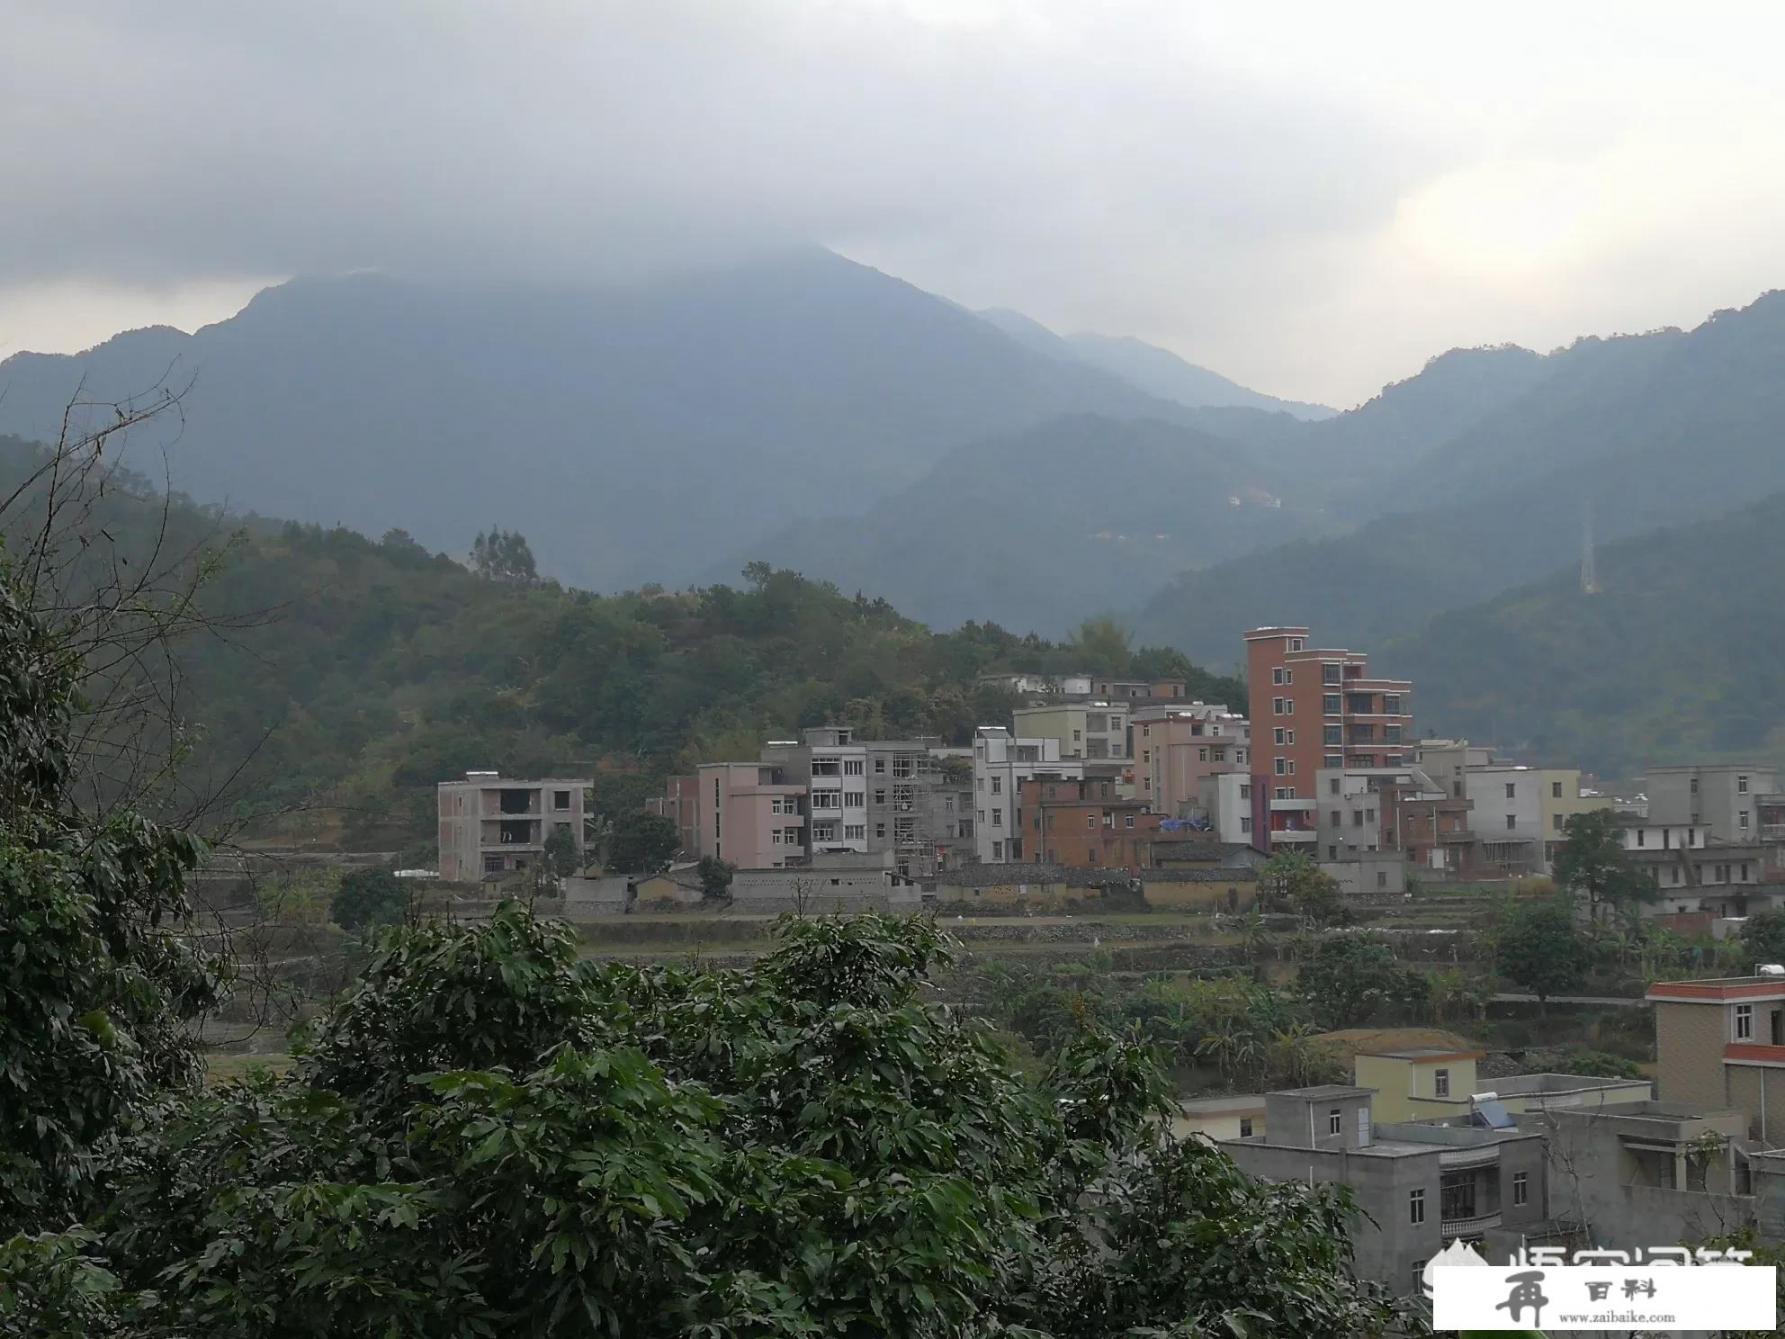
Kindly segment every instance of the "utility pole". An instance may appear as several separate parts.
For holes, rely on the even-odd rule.
[[[1581,580],[1582,593],[1588,597],[1601,593],[1596,571],[1592,500],[1587,498],[1583,510]]]

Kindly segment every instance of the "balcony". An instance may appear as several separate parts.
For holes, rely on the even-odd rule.
[[[1731,1042],[1724,1045],[1724,1063],[1744,1063],[1785,1067],[1785,1046],[1755,1042]]]
[[[1496,1211],[1464,1217],[1442,1218],[1440,1222],[1441,1237],[1446,1240],[1479,1234],[1498,1228],[1503,1224],[1501,1211]]]

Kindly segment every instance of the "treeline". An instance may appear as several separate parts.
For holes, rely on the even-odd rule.
[[[168,503],[141,480],[117,475],[82,522],[91,542],[75,563],[90,568],[154,549],[203,576],[198,600],[226,629],[179,645],[182,787],[191,794],[219,793],[229,816],[255,827],[359,843],[401,845],[431,836],[433,784],[470,768],[493,767],[515,774],[580,770],[598,776],[597,805],[610,811],[632,807],[671,771],[705,760],[755,756],[763,738],[834,720],[883,737],[934,734],[961,744],[980,723],[1009,723],[1010,697],[976,681],[989,670],[1097,670],[1186,677],[1193,695],[1239,703],[1240,683],[1201,672],[1176,651],[1133,648],[1108,620],[1088,622],[1072,642],[1056,643],[979,622],[937,634],[879,600],[753,563],[739,585],[601,596],[544,581],[485,577],[393,530],[376,541],[351,530],[230,516],[177,498]],[[15,440],[0,454],[14,479],[41,454]],[[7,514],[16,552],[34,515],[28,503]]]

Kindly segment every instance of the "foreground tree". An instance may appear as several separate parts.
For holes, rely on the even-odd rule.
[[[1549,997],[1579,987],[1592,961],[1591,947],[1576,922],[1574,907],[1569,898],[1557,896],[1508,902],[1492,933],[1495,966],[1499,973],[1537,996],[1541,1010],[1546,1010]]]
[[[611,869],[624,874],[650,875],[665,871],[680,849],[680,836],[672,819],[638,810],[632,810],[621,814],[613,820],[607,863]]]
[[[1414,1016],[1426,1009],[1430,991],[1426,976],[1400,963],[1387,941],[1372,935],[1343,934],[1321,940],[1312,955],[1298,968],[1297,987],[1309,1012],[1327,1028],[1359,1026],[1370,1021]]]
[[[1785,963],[1785,912],[1768,910],[1751,914],[1742,926],[1740,938],[1749,971],[1756,964]]]
[[[1627,919],[1635,918],[1641,902],[1654,896],[1655,886],[1630,858],[1623,846],[1616,814],[1608,808],[1572,815],[1564,825],[1565,840],[1557,854],[1554,877],[1559,887],[1586,899],[1591,919],[1597,922],[1605,911],[1615,911]]]
[[[403,884],[391,869],[379,867],[352,870],[343,875],[330,903],[330,918],[344,930],[358,934],[370,928],[401,924],[407,915],[409,899]]]

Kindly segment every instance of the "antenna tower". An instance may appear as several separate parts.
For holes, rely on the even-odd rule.
[[[1600,593],[1600,586],[1596,575],[1595,547],[1593,529],[1593,507],[1590,499],[1584,504],[1583,515],[1581,573],[1581,586],[1583,595],[1592,596]]]

